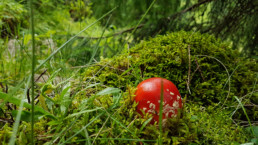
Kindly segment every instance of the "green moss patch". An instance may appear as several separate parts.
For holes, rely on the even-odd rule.
[[[142,42],[129,50],[124,51],[122,54],[111,59],[103,59],[86,70],[84,74],[84,80],[88,82],[97,82],[107,87],[114,87],[119,88],[128,93],[128,88],[135,88],[139,82],[151,77],[162,77],[172,81],[178,88],[182,96],[187,100],[184,109],[180,118],[169,120],[164,127],[163,140],[166,144],[187,144],[191,143],[202,144],[221,144],[242,143],[247,141],[250,135],[244,132],[243,128],[233,123],[231,116],[233,112],[238,104],[232,97],[237,96],[241,98],[243,103],[250,103],[250,98],[245,96],[258,88],[255,84],[256,73],[258,69],[257,65],[257,61],[242,58],[239,53],[231,48],[229,44],[217,39],[210,35],[193,32],[183,32],[171,33],[164,36],[158,36]],[[140,119],[138,115],[134,111],[135,104],[131,106],[123,101],[127,99],[132,100],[133,96],[133,91],[129,95],[125,95],[121,100],[121,106],[116,113],[117,122],[113,120],[117,124],[122,124],[134,133],[130,133],[121,126],[113,132],[122,134],[118,137],[127,138],[133,138],[149,140],[156,140],[159,135],[159,131],[156,125],[146,125],[144,121],[148,121],[148,116],[144,119]],[[257,110],[251,107],[249,113],[252,120],[257,119]],[[247,120],[241,111],[236,111],[233,117]],[[111,101],[99,101],[103,103],[101,106]],[[124,143],[128,141],[121,142],[119,141],[113,141],[113,143]],[[108,125],[112,131],[114,126]],[[144,129],[140,130],[138,129],[145,125]],[[113,137],[117,135],[109,134]],[[99,90],[106,87],[100,87]]]

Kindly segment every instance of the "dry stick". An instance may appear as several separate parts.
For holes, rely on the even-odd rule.
[[[28,88],[27,93],[27,99],[28,103],[31,103],[30,98],[30,88]]]
[[[192,75],[190,79],[190,83],[191,81],[192,80],[194,75],[197,71],[198,69],[199,71],[201,74],[203,81],[205,81],[205,80],[202,75],[202,70],[201,72],[200,66],[197,61],[195,57],[195,62],[197,66],[193,73],[192,74]]]
[[[8,117],[6,113],[7,112],[5,112],[1,109],[4,116],[6,119]]]
[[[38,77],[35,81],[36,83],[47,71],[48,70],[44,70]]]
[[[7,102],[6,105],[8,110],[12,111],[13,110],[14,110],[11,106],[9,102]],[[10,114],[11,119],[9,120],[12,120],[14,123],[14,120],[12,114]],[[4,112],[4,114],[5,114],[5,113]]]
[[[197,68],[200,73],[203,80],[204,81],[205,81],[205,77],[204,79],[202,72],[198,63],[197,59],[195,57],[195,63],[196,61]]]
[[[3,85],[1,81],[0,84],[0,85],[4,93],[5,89]]]
[[[9,123],[13,123],[14,121],[15,120],[3,118],[0,118],[0,122]]]
[[[240,120],[241,119],[235,119],[235,121],[239,122],[237,123],[244,124],[240,126],[250,126],[248,121]],[[254,125],[258,124],[258,121],[251,121],[251,124]]]
[[[6,86],[5,92],[8,93],[8,85],[6,83],[5,87]]]

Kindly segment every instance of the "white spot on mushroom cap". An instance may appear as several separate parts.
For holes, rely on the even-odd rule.
[[[147,101],[147,103],[150,103],[150,101]]]
[[[174,101],[173,105],[174,106],[172,107],[179,108],[179,104],[178,101]]]
[[[155,114],[155,110],[153,109],[151,109],[146,112],[150,113]]]
[[[174,93],[172,92],[170,92],[170,95],[174,95]]]
[[[149,108],[151,108],[155,109],[156,105],[152,103],[150,103]]]
[[[173,113],[174,109],[174,107],[173,107],[168,104],[167,104],[163,107],[163,111],[165,114],[171,112]]]
[[[169,89],[165,89],[168,91],[169,91]]]
[[[146,111],[148,109],[144,107],[143,110],[144,111]]]
[[[171,114],[171,118],[173,118],[177,117],[177,114]]]
[[[168,111],[165,115],[166,119],[168,117],[169,113]]]
[[[181,98],[178,94],[177,96],[177,100],[180,100]]]

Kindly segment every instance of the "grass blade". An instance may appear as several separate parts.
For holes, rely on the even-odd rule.
[[[66,117],[65,119],[68,119],[79,115],[91,112],[96,111],[104,108],[99,107],[94,109],[89,110],[85,110],[77,113],[74,113]]]
[[[234,97],[239,103],[242,108],[242,110],[243,110],[245,115],[246,115],[247,120],[248,118],[248,122],[250,126],[250,128],[253,134],[254,137],[255,135],[254,130],[253,130],[251,122],[245,109],[243,105],[240,100],[239,100],[237,96],[234,96]]]
[[[101,36],[98,41],[95,49],[89,62],[87,63],[90,64],[91,63],[95,56],[98,50],[99,46],[100,43],[105,32],[110,19],[112,15],[108,18],[108,19],[106,23],[105,28],[102,33]]]
[[[20,99],[19,99],[15,97],[13,97],[8,94],[7,94],[0,92],[0,99],[2,99],[6,102],[9,102],[18,106],[19,106],[19,110],[21,107],[21,111],[25,106],[25,108],[30,109],[32,108],[32,105],[28,103],[23,101],[24,98]],[[38,106],[35,106],[34,111],[36,111],[40,112],[45,115],[53,119],[55,119],[57,118],[42,108]],[[25,97],[27,92],[25,88],[24,95]],[[17,115],[16,118],[19,118]],[[25,87],[28,88],[28,86]]]
[[[101,96],[111,94],[115,94],[120,92],[122,91],[118,88],[114,88],[111,87],[107,88],[101,91],[96,94],[97,96]]]
[[[92,120],[80,130],[70,137],[64,142],[61,144],[66,144],[68,142],[77,135],[85,129],[96,120],[104,114],[104,112],[101,113]]]
[[[24,106],[27,104],[23,101],[19,102],[16,104],[19,105],[19,109],[17,114],[16,117],[15,122],[13,128],[13,132],[8,144],[9,145],[14,145],[16,140],[16,137],[20,123],[21,116],[23,107]],[[6,100],[8,97],[8,99],[12,100],[14,99],[10,99],[10,98],[7,94],[3,93],[0,92],[0,99],[2,99]],[[23,97],[25,97],[27,93],[28,88],[30,80],[30,78],[29,78],[27,83],[26,88],[25,88]],[[26,103],[29,105],[31,104]],[[16,97],[15,99],[17,99]]]
[[[94,22],[88,26],[86,27],[78,33],[72,37],[57,49],[49,56],[42,62],[40,64],[35,70],[35,72],[37,71],[49,60],[58,52],[71,41],[83,32],[98,22],[108,15],[114,11],[117,7],[114,8],[105,14]]]
[[[163,144],[162,135],[162,124],[163,110],[163,103],[164,97],[163,93],[164,95],[163,88],[163,81],[161,78],[161,92],[160,99],[159,114],[159,128],[160,132],[159,141],[159,145],[162,145]]]
[[[36,50],[35,45],[35,40],[34,33],[35,35],[34,28],[34,19],[33,4],[33,0],[30,0],[30,16],[31,14],[30,18],[31,26],[32,44],[32,59],[31,76],[31,93],[32,91],[31,96],[32,99],[31,104],[31,113],[32,111],[31,118],[31,144],[34,145],[34,110],[35,112],[34,107],[34,103],[35,99],[34,94],[35,96],[34,91],[34,86],[35,80],[34,82],[35,68],[36,63],[35,50]]]

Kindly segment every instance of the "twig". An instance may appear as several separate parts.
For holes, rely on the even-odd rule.
[[[28,103],[32,102],[30,100],[30,88],[28,88],[27,93],[27,97]]]
[[[6,85],[5,93],[8,93],[8,85],[6,83],[5,87]]]
[[[200,73],[203,80],[204,81],[205,81],[205,77],[204,79],[202,72],[198,63],[197,59],[195,57],[195,63],[196,61],[197,68]]]
[[[27,99],[29,104],[31,102],[30,97],[30,91],[31,87],[29,89],[28,87],[27,95]],[[38,77],[34,82],[37,82],[47,71],[48,70],[44,70]]]
[[[34,98],[36,99],[41,95],[39,94]]]
[[[45,71],[41,73],[35,81],[36,83],[47,71],[48,70],[43,70]]]
[[[12,119],[0,118],[0,122],[9,123],[13,123],[15,121]]]
[[[0,82],[0,86],[1,86],[3,93],[5,90],[5,89],[2,83],[3,82]]]
[[[9,102],[7,102],[7,109],[9,110],[13,110],[13,108],[11,107]]]

